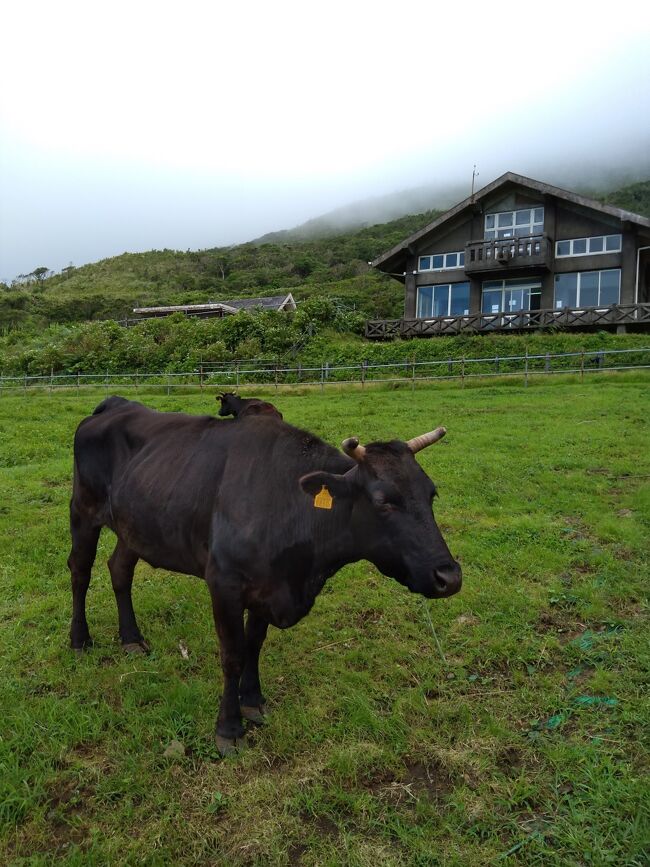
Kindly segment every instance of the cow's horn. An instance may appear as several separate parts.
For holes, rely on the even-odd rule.
[[[444,437],[447,431],[444,427],[439,427],[434,430],[409,440],[407,444],[410,450],[414,453],[416,453]]]
[[[366,450],[364,446],[359,444],[359,441],[357,437],[351,437],[344,440],[342,444],[342,448],[345,453],[357,461],[363,460]]]

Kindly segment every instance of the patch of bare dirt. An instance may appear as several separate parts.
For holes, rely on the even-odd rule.
[[[496,763],[497,768],[506,776],[511,777],[515,777],[523,766],[523,757],[520,750],[513,746],[509,746],[501,751],[497,756]]]
[[[377,609],[369,608],[371,609],[365,609],[356,613],[353,619],[354,623],[358,628],[363,629],[369,624],[374,625],[379,624],[383,618],[383,612]]]

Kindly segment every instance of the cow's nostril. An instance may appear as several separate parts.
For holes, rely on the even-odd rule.
[[[455,594],[460,590],[462,582],[462,571],[460,565],[455,562],[444,567],[434,570],[435,582],[440,593],[449,596]]]

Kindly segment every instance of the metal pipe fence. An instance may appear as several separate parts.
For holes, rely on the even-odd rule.
[[[286,366],[274,361],[206,362],[194,370],[183,372],[157,372],[53,373],[42,375],[0,376],[0,397],[3,392],[29,391],[79,390],[86,389],[103,390],[108,394],[116,390],[171,392],[182,389],[216,389],[229,390],[260,385],[273,388],[303,386],[324,388],[333,385],[357,385],[363,387],[377,383],[406,383],[459,380],[463,386],[466,380],[522,377],[526,386],[531,377],[542,377],[563,374],[578,374],[582,379],[589,374],[610,371],[650,369],[650,347],[634,349],[607,349],[579,352],[453,358],[419,361],[415,357],[384,362],[364,361],[337,365],[324,361],[319,365],[302,365]]]

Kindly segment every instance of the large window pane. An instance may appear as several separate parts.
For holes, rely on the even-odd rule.
[[[577,281],[578,275],[574,273],[572,274],[566,274],[556,275],[555,280],[555,308],[573,307],[577,307]]]
[[[495,225],[495,215],[493,214],[488,214],[490,215],[486,215],[485,222],[485,228],[488,229],[493,229]]]
[[[536,208],[534,211],[534,222],[543,224],[544,218],[544,208]]]
[[[598,292],[599,272],[585,272],[580,274],[580,283],[579,302],[580,306],[597,306],[598,302]]]
[[[603,305],[618,304],[620,300],[620,269],[600,271],[600,297],[599,304]]]
[[[465,263],[465,253],[463,252],[459,254],[459,258],[458,263],[459,267],[463,267]]]
[[[419,257],[419,270],[429,270],[431,267],[431,257]]]
[[[515,216],[517,225],[527,224],[531,223],[531,210],[521,210],[516,212]]]
[[[590,253],[599,253],[603,251],[604,247],[604,239],[601,235],[600,237],[593,237],[589,239],[588,249]]]
[[[587,243],[586,239],[577,239],[573,241],[573,254],[577,255],[586,253],[587,247]]]
[[[497,215],[498,219],[498,226],[502,227],[513,226],[513,212],[505,212]]]
[[[457,267],[458,263],[458,253],[448,253],[446,257],[445,267],[450,268]]]
[[[567,240],[568,241],[561,241],[557,242],[556,253],[557,256],[567,256],[570,254],[570,250],[571,242]]]
[[[621,248],[621,235],[606,236],[606,251],[619,251]]]
[[[418,288],[418,294],[417,317],[430,317],[432,314],[432,300],[433,286],[424,286]]]
[[[450,292],[451,293],[450,312],[453,315],[463,315],[469,313],[470,283],[466,282],[462,283],[452,284]]]
[[[485,313],[493,313],[500,312],[501,310],[502,290],[487,290],[483,289],[482,306],[482,311]]]
[[[432,269],[440,269],[444,267],[444,255],[434,255],[432,258]]]
[[[433,316],[444,316],[448,315],[449,299],[449,284],[443,284],[445,285],[433,286]]]

